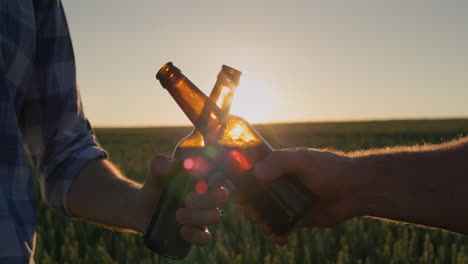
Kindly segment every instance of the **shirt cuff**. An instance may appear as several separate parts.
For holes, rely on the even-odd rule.
[[[53,188],[52,193],[49,193],[48,202],[51,207],[60,214],[71,217],[76,217],[70,211],[68,205],[68,197],[72,183],[82,167],[90,160],[100,157],[107,158],[108,156],[107,152],[99,146],[93,145],[87,145],[75,151],[64,161],[60,164],[60,168],[55,171],[56,175],[60,180],[54,184],[57,188]]]

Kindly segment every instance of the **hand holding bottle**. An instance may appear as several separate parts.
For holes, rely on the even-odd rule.
[[[210,244],[212,240],[211,235],[205,226],[210,225],[216,225],[220,221],[221,213],[218,209],[223,207],[229,200],[229,193],[225,188],[221,187],[216,189],[210,190],[203,194],[200,194],[196,192],[192,192],[187,195],[185,199],[185,207],[177,209],[176,218],[177,222],[182,226],[180,232],[182,238],[192,244],[200,246],[206,246]]]
[[[270,182],[269,186],[262,186],[254,176],[252,169],[254,165],[265,157],[273,150],[254,128],[245,120],[240,117],[229,115],[213,102],[171,63],[166,63],[158,72],[156,77],[177,103],[195,127],[203,136],[206,147],[213,150],[211,154],[206,156],[208,163],[214,166],[214,171],[223,172],[239,191],[248,197],[249,202],[276,233],[281,234],[287,234],[304,215],[314,202],[314,195],[300,183],[295,175],[284,175]]]
[[[468,219],[466,187],[468,182],[466,175],[468,168],[468,139],[464,138],[438,145],[430,144],[379,149],[363,150],[347,154],[337,154],[326,150],[322,151],[307,149],[293,149],[273,152],[255,166],[254,173],[257,179],[265,184],[273,181],[285,173],[294,173],[299,181],[317,196],[315,205],[308,210],[302,220],[296,227],[332,226],[355,216],[368,216],[389,220],[395,223],[402,222],[439,228],[468,235]],[[272,233],[265,224],[265,219],[259,218],[255,211],[251,210],[249,203],[244,203],[243,207],[246,217],[260,225],[263,232],[268,235]],[[275,241],[280,244],[285,244],[288,238],[274,235]]]
[[[180,234],[182,238],[191,244],[201,246],[205,246],[211,243],[211,235],[206,226],[217,224],[220,219],[220,213],[217,208],[222,207],[228,201],[229,197],[227,190],[222,187],[210,190],[203,194],[198,195],[190,194],[185,197],[185,208],[180,209],[177,213],[177,222],[181,225]],[[156,197],[161,190],[162,183],[166,177],[171,177],[171,175],[178,167],[177,161],[162,154],[156,154],[151,163],[150,169],[145,183],[141,189],[140,202],[136,203],[141,207],[141,211],[145,216],[140,218],[149,222]],[[145,230],[142,226],[140,229]]]
[[[318,226],[322,227],[331,226],[355,216],[360,215],[362,210],[358,208],[360,196],[357,193],[360,182],[357,177],[351,175],[352,160],[348,157],[324,151],[320,151],[303,148],[298,148],[294,149],[289,149],[279,150],[272,152],[264,159],[257,163],[254,169],[254,173],[257,179],[266,185],[285,174],[294,174],[303,185],[317,196],[314,205],[305,214],[303,219],[294,228],[305,227],[309,228]],[[272,236],[276,243],[280,245],[286,244],[289,234],[285,235],[274,234],[266,223],[251,206],[248,201],[240,194],[235,195],[239,197],[238,201],[246,218],[258,225],[261,230],[265,235]]]
[[[155,205],[151,219],[148,223],[144,236],[146,245],[154,251],[163,256],[174,259],[183,259],[188,253],[191,247],[190,243],[207,245],[211,240],[208,232],[203,233],[205,229],[204,225],[216,223],[219,219],[219,211],[205,211],[216,207],[216,205],[222,205],[214,198],[220,198],[223,202],[227,202],[225,189],[213,188],[208,188],[209,181],[214,177],[208,177],[209,168],[202,165],[210,151],[206,147],[205,137],[195,128],[190,134],[185,137],[176,145],[173,156],[178,161],[178,165],[164,183],[158,199]],[[210,96],[210,100],[225,112],[229,112],[234,92],[239,83],[241,72],[227,66],[223,65]]]

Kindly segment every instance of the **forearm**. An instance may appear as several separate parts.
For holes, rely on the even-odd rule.
[[[161,189],[164,177],[169,177],[176,170],[178,165],[175,160],[161,154],[156,154],[152,160],[144,185],[139,184],[124,177],[112,163],[104,159],[95,159],[90,161],[82,168],[72,184],[68,196],[68,209],[75,216],[115,229],[132,232],[143,233],[147,223],[152,215],[153,208]],[[228,200],[228,192],[221,187],[201,195],[187,195],[185,207],[179,210],[177,215],[182,216],[178,221],[181,226],[180,233],[183,239],[192,244],[203,246],[210,244],[211,236],[208,229],[201,230],[200,226],[216,224],[220,218],[220,214],[217,208],[225,204]]]
[[[68,203],[69,209],[73,215],[115,229],[119,229],[123,231],[132,231],[142,233],[144,228],[145,220],[143,215],[139,216],[141,213],[139,201],[141,185],[124,177],[116,167],[110,162],[104,159],[95,159],[88,162],[80,171],[72,185],[68,197]]]
[[[466,140],[435,146],[404,148],[389,150],[375,150],[353,154],[356,166],[355,172],[364,174],[365,183],[360,191],[365,207],[362,211],[367,215],[441,228],[461,233],[468,234],[468,195],[466,195],[466,189],[468,185],[468,141]]]

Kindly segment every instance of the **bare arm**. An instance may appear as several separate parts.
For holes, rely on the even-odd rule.
[[[138,200],[142,185],[125,178],[117,168],[110,162],[104,159],[95,159],[90,161],[81,169],[79,174],[72,185],[68,198],[69,208],[72,214],[112,228],[117,229],[142,233],[144,228],[145,219],[140,206],[142,206]]]
[[[397,148],[393,150],[376,150],[352,154],[356,168],[353,173],[364,173],[365,184],[361,192],[367,208],[363,208],[364,214],[379,217],[441,228],[468,235],[468,139],[439,145],[428,145],[419,147],[403,148]]]
[[[154,204],[160,189],[159,185],[161,178],[170,171],[174,161],[163,155],[156,155],[152,162],[145,184],[141,185],[124,177],[118,169],[110,162],[104,159],[95,159],[88,162],[81,170],[72,185],[68,197],[68,203],[70,211],[74,215],[111,228],[123,231],[143,233],[151,215]],[[221,188],[206,194],[203,200],[196,196],[197,202],[187,203],[190,207],[185,209],[190,214],[182,232],[183,238],[194,244],[201,245],[208,245],[211,241],[210,231],[202,231],[191,226],[215,224],[220,220],[220,212],[215,208],[221,206],[228,201],[227,191]]]
[[[353,217],[365,215],[440,228],[468,235],[468,196],[467,192],[468,182],[468,137],[457,141],[444,144],[369,150],[345,154],[336,152],[307,149],[291,149],[276,151],[254,167],[257,178],[268,183],[286,173],[295,174],[318,198],[315,205],[305,216],[300,226],[306,227],[321,226],[331,226]],[[271,231],[248,206],[248,201],[241,201],[245,215],[253,222],[259,224],[264,234],[271,235]],[[276,243],[283,244],[287,242],[287,238],[275,236]]]

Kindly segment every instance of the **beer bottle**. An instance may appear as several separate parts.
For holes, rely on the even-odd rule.
[[[282,235],[287,234],[313,204],[314,196],[308,189],[303,186],[294,175],[284,175],[274,181],[268,186],[264,186],[253,176],[253,167],[257,161],[261,160],[273,150],[254,128],[245,120],[240,117],[229,115],[217,106],[171,63],[167,63],[159,71],[156,77],[167,90],[193,124],[203,135],[205,139],[205,144],[215,146],[217,150],[217,155],[211,157],[210,164],[214,164],[216,170],[224,171],[239,192],[243,193],[256,211],[275,233]]]
[[[200,193],[206,191],[208,186],[205,178],[209,172],[207,171],[209,168],[208,163],[203,162],[205,155],[204,151],[205,143],[202,135],[195,127],[191,133],[178,142],[174,151],[173,156],[178,162],[178,167],[170,176],[166,177],[163,187],[157,201],[150,221],[144,235],[144,239],[147,246],[160,255],[174,259],[183,259],[189,252],[191,245],[181,237],[180,232],[181,225],[176,222],[176,212],[178,208],[184,207],[184,198],[189,192],[196,191]],[[209,100],[213,102],[221,109],[226,112],[229,112],[231,105],[234,92],[239,83],[241,72],[225,65],[223,65],[221,70],[217,76],[217,80],[211,92]]]

